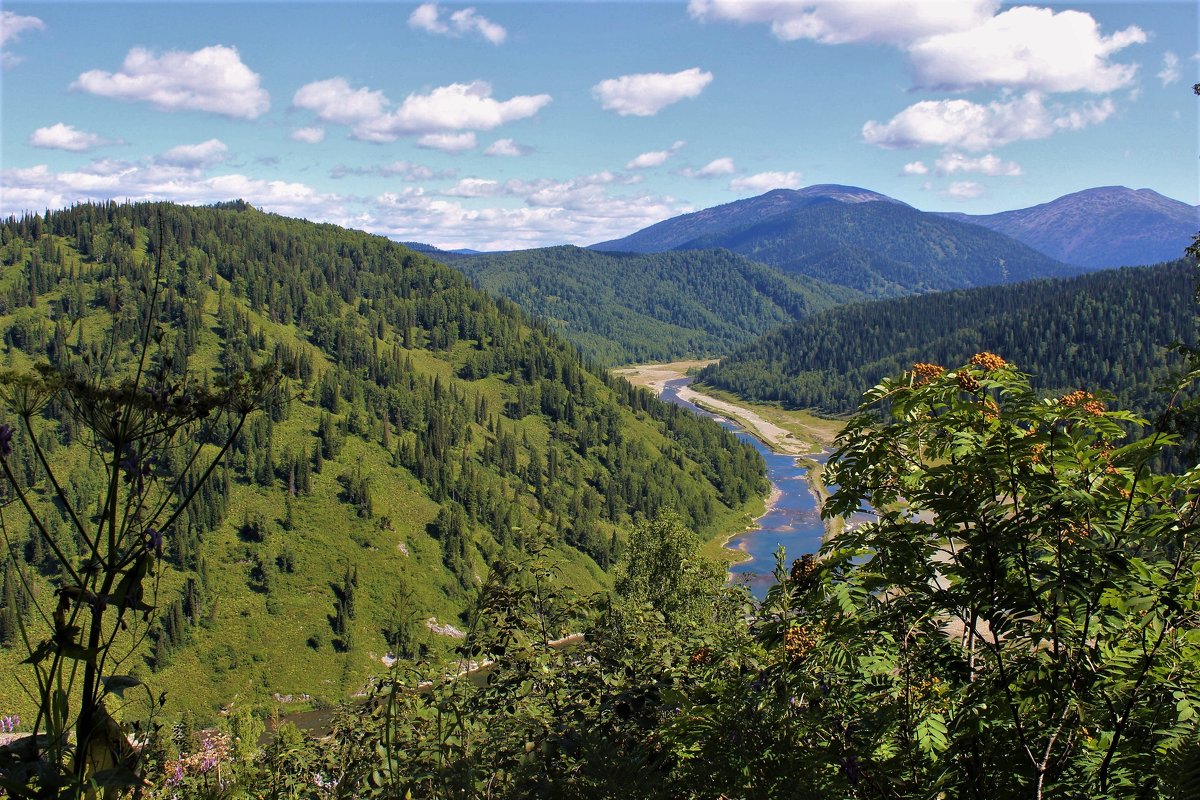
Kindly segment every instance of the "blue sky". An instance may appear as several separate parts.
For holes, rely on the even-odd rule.
[[[88,199],[167,199],[197,204],[241,197],[267,210],[442,246],[502,249],[596,241],[621,236],[670,216],[783,187],[842,182],[879,191],[923,209],[985,213],[1033,205],[1087,187],[1118,184],[1157,191],[1192,204],[1200,203],[1200,101],[1191,93],[1200,69],[1197,3],[1057,3],[1016,7],[989,0],[812,0],[797,2],[693,0],[689,2],[563,3],[5,3],[0,28],[2,55],[0,214],[55,208]]]

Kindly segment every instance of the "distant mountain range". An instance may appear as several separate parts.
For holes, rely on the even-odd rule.
[[[1200,227],[1200,208],[1161,195],[1149,189],[1133,190],[1119,185],[1080,191],[1037,206],[989,215],[943,214],[948,218],[983,226],[1011,237],[1047,255],[1067,263],[1091,269],[1157,263],[1177,259]]]
[[[837,185],[819,185],[800,190],[776,190],[763,195],[670,219],[621,239],[600,243],[593,248],[608,251],[658,252],[665,250],[724,248],[779,269],[787,274],[808,276],[879,298],[1074,274],[1081,271],[1046,256],[1009,237],[972,224],[921,211],[871,190]]]
[[[901,261],[924,271],[930,264],[928,255],[882,238],[878,234],[880,203],[891,211],[884,220],[908,225],[932,217],[980,226],[1013,239],[1054,260],[1085,269],[1159,263],[1177,258],[1200,227],[1200,206],[1192,206],[1146,189],[1132,190],[1125,187],[1100,187],[1077,192],[1034,207],[986,215],[922,212],[883,194],[856,187],[828,184],[797,190],[780,190],[666,220],[625,237],[592,245],[597,250],[643,252],[723,246],[778,267],[829,278],[821,269],[850,267],[860,256],[841,266],[834,251],[841,248],[869,249],[872,261]],[[1063,273],[1030,263],[1026,275],[1004,255],[1008,277],[983,282],[995,283]],[[935,252],[934,267],[955,268],[953,256]],[[922,234],[943,237],[956,235],[926,226]],[[958,285],[980,285],[987,272]],[[901,267],[899,285],[910,284]],[[953,288],[946,284],[913,289]],[[892,268],[881,266],[884,275]]]

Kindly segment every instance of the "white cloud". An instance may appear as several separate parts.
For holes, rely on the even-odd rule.
[[[1023,174],[1022,168],[1014,162],[1006,162],[992,154],[987,155],[977,158],[972,158],[960,153],[946,153],[937,159],[935,166],[939,175],[950,175],[961,172],[968,173],[978,173],[990,176],[1019,176]]]
[[[943,193],[947,196],[958,201],[964,201],[978,198],[984,195],[986,190],[983,186],[975,182],[969,181],[952,182],[947,190]]]
[[[80,75],[71,87],[97,95],[132,102],[146,102],[163,111],[198,110],[237,118],[256,119],[269,109],[269,94],[260,86],[260,76],[243,64],[236,48],[216,45],[191,52],[171,51],[159,56],[143,48],[131,48],[118,72],[91,70]]]
[[[317,144],[322,142],[325,137],[325,128],[318,126],[311,126],[293,130],[290,135],[290,138],[296,141],[308,144]]]
[[[1163,87],[1167,86],[1178,81],[1181,76],[1180,59],[1174,52],[1166,51],[1163,57],[1163,67],[1161,71],[1157,73],[1157,77],[1161,80]]]
[[[532,152],[532,148],[524,145],[520,145],[510,138],[496,140],[483,151],[484,156],[501,157],[518,157],[527,155]]]
[[[85,152],[114,142],[96,134],[78,130],[73,126],[62,123],[57,123],[51,126],[40,128],[34,131],[29,140],[29,144],[35,147],[66,150],[73,152]]]
[[[462,197],[466,198],[491,197],[501,192],[502,187],[499,181],[486,179],[472,178],[461,179],[455,186],[441,193],[448,196]]]
[[[686,177],[707,179],[735,173],[736,167],[731,157],[722,157],[713,160],[698,170],[687,168],[680,170],[680,174]],[[778,175],[783,173],[761,173],[765,175],[770,174]]]
[[[697,97],[713,79],[713,74],[695,67],[675,73],[650,73],[625,75],[617,78],[603,80],[593,87],[592,94],[601,104],[603,109],[614,111],[620,115],[653,116],[667,106],[684,99]]]
[[[1088,13],[1071,10],[1056,12],[1051,9],[1022,6],[1008,9],[978,25],[967,29],[937,34],[913,43],[908,49],[917,84],[939,90],[989,86],[1056,92],[1086,91],[1105,93],[1127,86],[1136,75],[1137,65],[1109,63],[1109,58],[1130,45],[1145,43],[1148,37],[1139,27],[1132,26],[1103,37],[1095,19]]]
[[[691,0],[688,7],[694,19],[769,24],[774,35],[784,41],[807,39],[831,45],[860,42],[889,43],[908,55],[916,84],[924,88],[957,89],[987,86],[1046,92],[1087,91],[1104,94],[1127,86],[1134,80],[1138,65],[1113,63],[1111,59],[1127,47],[1147,42],[1147,33],[1133,24],[1106,37],[1095,19],[1088,12],[1019,6],[1002,9],[999,0],[702,0]]]
[[[921,161],[916,161],[905,164],[902,170],[902,175],[926,175],[929,171],[928,167]]]
[[[1076,130],[1102,122],[1115,112],[1115,106],[1110,98],[1070,108],[1060,107],[1048,108],[1042,95],[1037,92],[1030,92],[1006,102],[997,101],[984,105],[961,99],[918,102],[901,111],[885,124],[870,120],[863,126],[863,137],[869,143],[888,148],[909,148],[923,146],[944,146],[976,151],[986,150],[1019,141],[1045,138],[1059,131]]]
[[[353,89],[345,79],[339,77],[310,83],[303,86],[294,94],[292,104],[298,108],[314,111],[323,122],[352,126],[384,116],[386,107],[390,103],[381,91],[373,91],[365,88]]]
[[[322,193],[303,183],[259,180],[235,173],[207,177],[194,170],[155,161],[134,162],[102,160],[73,171],[53,173],[46,165],[0,171],[0,216],[60,207],[91,200],[169,200],[197,205],[241,197],[267,211],[365,230],[404,241],[424,241],[449,248],[514,249],[569,243],[583,245],[619,237],[659,221],[695,209],[670,197],[642,193],[630,194],[623,177],[609,172],[563,180],[508,181],[495,190],[496,201],[488,201],[489,182],[460,185],[461,194],[474,193],[475,197],[455,199],[410,186],[375,196]],[[401,161],[368,171],[428,176],[427,168]],[[513,208],[514,199],[526,201]]]
[[[900,44],[935,34],[972,28],[988,19],[1000,5],[996,0],[944,0],[940,2],[925,0],[872,0],[868,2],[849,2],[845,0],[798,0],[791,2],[776,0],[690,0],[689,11],[695,19],[770,24],[772,33],[779,39],[786,41],[806,39],[828,44],[859,42],[880,42]]]
[[[686,141],[678,140],[667,150],[648,152],[640,154],[626,164],[625,168],[632,170],[645,169],[657,167],[663,164],[686,145]]]
[[[802,185],[802,174],[796,171],[782,172],[775,171],[758,173],[754,175],[732,179],[729,185],[729,190],[741,192],[749,191],[762,193],[773,189],[784,188],[796,189]]]
[[[472,32],[477,33],[485,39],[495,45],[501,45],[507,38],[507,32],[504,27],[478,14],[474,8],[467,8],[452,12],[448,18],[448,22],[442,20],[440,10],[436,2],[429,2],[418,6],[409,17],[408,23],[411,27],[439,35],[460,36]]]
[[[225,160],[228,150],[227,146],[218,139],[214,138],[201,143],[189,145],[180,145],[170,149],[159,157],[159,161],[165,163],[193,169],[199,169]]]
[[[0,46],[5,46],[18,40],[21,34],[29,30],[45,30],[45,24],[41,19],[31,16],[25,16],[9,11],[2,11],[0,15]]]
[[[44,30],[46,26],[42,19],[32,16],[25,16],[9,11],[2,11],[0,16],[0,63],[5,69],[20,62],[21,58],[9,52],[7,48],[12,43],[16,43],[24,32],[32,30]]]
[[[238,174],[204,177],[195,170],[176,165],[150,161],[142,163],[103,160],[93,162],[77,170],[53,173],[44,164],[31,168],[0,171],[0,182],[5,188],[0,202],[0,215],[17,214],[27,210],[61,207],[94,200],[168,200],[189,204],[202,204],[241,198],[264,209],[286,215],[350,224],[341,199],[335,195],[323,194],[304,184],[292,182],[259,180]]]
[[[417,139],[416,146],[427,149],[434,149],[452,153],[464,152],[476,148],[476,134],[469,131],[461,133],[432,133],[424,135]]]
[[[350,126],[354,138],[377,143],[393,142],[401,136],[467,130],[490,130],[510,122],[533,116],[552,99],[549,95],[518,95],[502,102],[491,97],[492,87],[487,82],[457,83],[435,88],[427,94],[410,94],[399,107],[389,110],[391,103],[382,92],[364,88],[354,89],[341,77],[306,84],[294,94],[293,106],[315,112],[320,121]]]

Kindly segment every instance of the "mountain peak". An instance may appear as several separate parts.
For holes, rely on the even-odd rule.
[[[1104,186],[1081,190],[1035,206],[988,215],[949,215],[958,220],[983,226],[1010,236],[1056,259],[1092,269],[1157,263],[1179,258],[1200,224],[1200,208],[1162,195],[1150,188],[1133,189],[1123,186]]]
[[[793,213],[804,207],[826,202],[854,203],[883,202],[906,205],[886,195],[859,187],[835,184],[817,184],[799,189],[777,188],[757,196],[739,200],[672,218],[656,224],[623,238],[593,244],[590,248],[605,251],[653,252],[672,249],[696,239],[755,224]]]

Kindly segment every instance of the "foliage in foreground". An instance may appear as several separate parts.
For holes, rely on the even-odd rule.
[[[986,352],[952,372],[926,363],[873,389],[831,461],[831,478],[839,486],[825,513],[844,514],[867,504],[878,510],[877,521],[841,532],[820,553],[777,568],[778,584],[758,607],[700,566],[695,540],[678,519],[661,519],[632,538],[619,596],[574,605],[554,590],[553,572],[538,562],[497,565],[481,595],[471,635],[460,651],[467,674],[425,682],[401,672],[383,678],[365,709],[347,709],[326,739],[305,741],[292,729],[225,779],[228,793],[275,797],[672,797],[891,798],[1194,797],[1200,789],[1200,558],[1197,549],[1200,467],[1178,475],[1154,475],[1148,467],[1171,436],[1125,436],[1140,420],[1083,391],[1043,400],[1011,365]],[[161,789],[162,796],[205,796],[198,769]]]

